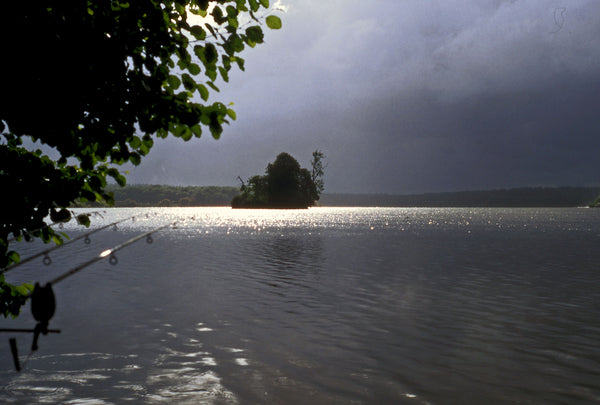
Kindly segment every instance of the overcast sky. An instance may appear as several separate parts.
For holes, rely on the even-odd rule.
[[[276,12],[283,20],[282,30],[266,32],[266,43],[244,52],[246,71],[233,73],[228,84],[221,83],[217,100],[235,103],[238,120],[226,127],[222,138],[216,142],[209,135],[186,143],[174,138],[159,141],[141,166],[130,170],[129,183],[150,183],[184,185],[238,185],[237,176],[244,178],[263,173],[267,164],[284,151],[296,157],[302,166],[308,167],[312,151],[320,148],[326,155],[325,192],[386,193],[394,194],[535,186],[599,186],[600,178],[600,0],[454,0],[450,1],[390,0],[280,0],[286,12]]]

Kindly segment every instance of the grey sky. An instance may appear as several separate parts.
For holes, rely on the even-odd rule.
[[[247,71],[232,73],[230,83],[222,85],[216,99],[233,103],[239,119],[227,127],[219,142],[207,137],[186,143],[175,139],[160,140],[141,166],[130,170],[129,183],[165,183],[183,185],[238,185],[236,178],[260,174],[279,152],[285,151],[296,157],[303,166],[308,166],[312,150],[319,148],[327,154],[326,192],[368,192],[405,193],[528,186],[600,185],[598,152],[600,144],[600,2],[580,0],[463,0],[436,2],[417,0],[282,0],[284,29],[267,32],[266,43],[244,53]]]

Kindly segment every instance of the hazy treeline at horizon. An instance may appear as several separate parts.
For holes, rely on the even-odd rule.
[[[129,185],[124,187],[113,186],[109,186],[108,190],[114,194],[114,207],[141,207],[164,206],[225,206],[229,205],[232,198],[239,193],[239,189],[235,187],[219,186],[181,186],[159,185]],[[96,203],[88,204],[87,203],[82,206],[99,206]]]
[[[450,207],[566,207],[589,206],[600,194],[600,187],[538,187],[472,191],[432,193],[409,195],[377,194],[358,194],[322,193],[318,206],[363,206]],[[217,186],[180,186],[158,185],[129,185],[125,187],[112,186],[108,188],[114,193],[115,207],[185,206],[230,206],[232,198],[240,192],[237,187]],[[93,206],[87,203],[82,206]]]
[[[320,205],[329,206],[385,206],[396,207],[400,206],[407,207],[568,207],[589,206],[600,194],[600,187],[524,187],[520,188],[469,191],[430,193],[407,195],[377,194],[324,194],[321,198]]]

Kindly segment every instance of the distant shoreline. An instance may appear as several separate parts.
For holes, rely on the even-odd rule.
[[[376,194],[323,193],[317,206],[328,207],[485,207],[580,207],[591,205],[600,195],[600,187],[528,187],[522,188],[414,194],[410,195]],[[109,191],[114,192],[115,202],[114,207],[188,207],[211,206],[231,206],[231,199],[240,192],[237,187],[205,186],[131,185],[123,188],[111,185]],[[109,206],[104,204],[77,204],[78,207],[90,207]]]
[[[588,207],[600,196],[600,187],[528,187],[521,188],[469,191],[433,193],[406,195],[376,194],[324,194],[321,198],[320,205],[327,206],[369,206],[392,207],[505,207]]]

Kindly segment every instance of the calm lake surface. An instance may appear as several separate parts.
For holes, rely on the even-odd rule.
[[[152,234],[152,244],[143,239],[117,252],[118,263],[112,266],[107,258],[54,285],[58,309],[50,325],[63,333],[40,336],[39,349],[28,359],[32,335],[3,333],[0,339],[0,403],[121,404],[125,403],[230,404],[461,404],[465,403],[580,404],[600,402],[600,209],[315,208],[308,210],[232,210],[228,208],[163,208],[159,209],[111,209],[93,220],[92,229],[133,215],[137,217],[91,236],[91,244],[80,240],[51,253],[52,264],[44,266],[39,258],[6,274],[8,282],[46,282],[110,248],[150,229],[177,221],[177,226]],[[0,319],[0,327],[34,327],[28,306],[17,321]],[[14,371],[7,338],[16,336],[24,371]],[[22,258],[43,248],[38,243],[23,244]],[[72,238],[85,232],[68,223],[64,229]]]

